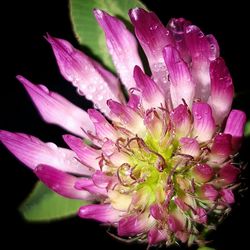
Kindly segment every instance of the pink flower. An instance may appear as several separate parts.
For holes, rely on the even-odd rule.
[[[234,195],[228,186],[236,181],[238,170],[232,158],[240,146],[246,121],[245,113],[239,110],[231,110],[234,90],[231,77],[224,61],[219,55],[219,47],[213,35],[204,35],[198,27],[183,19],[171,19],[166,28],[155,14],[136,7],[128,12],[135,29],[136,39],[120,20],[101,10],[94,10],[94,15],[105,33],[107,46],[116,68],[118,76],[113,75],[96,62],[64,40],[47,35],[47,40],[52,46],[61,74],[76,87],[79,94],[84,96],[95,104],[96,109],[82,110],[58,94],[50,91],[44,85],[35,85],[22,76],[16,77],[27,91],[42,117],[46,122],[59,125],[74,135],[67,134],[63,136],[70,149],[62,148],[50,142],[46,143],[30,135],[5,131],[0,131],[0,140],[17,158],[32,170],[42,182],[59,194],[69,198],[95,201],[95,204],[87,205],[80,208],[78,213],[81,218],[96,220],[116,227],[119,237],[135,237],[140,240],[146,240],[151,246],[163,242],[170,244],[178,241],[187,242],[190,236],[194,240],[200,241],[203,236],[202,231],[214,222],[213,217],[223,216],[226,208],[220,202],[230,204],[234,202]],[[152,74],[148,76],[144,71],[138,52],[137,38],[146,55]],[[130,98],[127,102],[121,89],[120,80],[128,92]],[[90,145],[84,144],[83,137],[91,141]],[[216,185],[220,181],[222,185]]]

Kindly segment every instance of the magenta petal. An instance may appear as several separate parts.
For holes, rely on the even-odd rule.
[[[172,44],[172,38],[170,32],[164,26],[156,15],[152,12],[147,12],[146,10],[139,8],[134,8],[129,11],[129,15],[135,29],[135,33],[148,59],[149,64],[153,77],[153,78],[160,88],[165,95],[168,95],[169,91],[169,85],[167,77],[168,77],[165,64],[163,58],[162,51],[165,46]]]
[[[118,122],[118,124],[121,122],[125,124],[134,134],[140,134],[141,130],[143,130],[144,126],[143,124],[143,120],[139,114],[133,109],[127,105],[122,104],[113,100],[108,100],[107,103],[108,107],[109,106],[111,113],[111,115],[114,121]]]
[[[51,45],[57,61],[60,71],[64,78],[72,83],[76,87],[79,94],[84,96],[89,100],[93,101],[95,104],[102,112],[107,113],[106,99],[112,98],[115,100],[120,100],[122,93],[120,90],[119,81],[111,73],[107,71],[99,64],[79,50],[75,49],[70,43],[65,40],[53,37],[49,35],[46,38]]]
[[[149,61],[150,65],[152,71],[155,71],[153,65],[159,63],[163,62],[162,53],[162,49],[167,45],[172,43],[170,34],[168,30],[164,26],[158,18],[153,12],[148,12],[145,10],[140,8],[130,9],[129,14],[130,18],[135,28],[135,33]]]
[[[166,241],[167,236],[165,235],[167,235],[165,231],[164,230],[160,230],[154,227],[155,228],[153,228],[149,230],[147,238],[148,240],[149,245],[153,245],[158,243],[164,240]]]
[[[95,195],[107,196],[107,190],[105,188],[101,188],[95,185],[92,179],[86,178],[78,178],[76,182],[75,183],[74,187],[78,190],[85,190]]]
[[[205,103],[198,102],[193,104],[193,106],[192,110],[194,122],[193,123],[193,136],[196,137],[198,142],[203,142],[207,141],[211,139],[215,131],[215,123],[212,115],[212,111],[209,105]]]
[[[193,100],[195,92],[195,85],[192,80],[191,77],[187,64],[181,58],[179,53],[175,48],[171,46],[168,46],[164,48],[163,53],[164,58],[167,68],[168,69],[171,82],[170,87],[170,91],[172,103],[174,108],[183,103],[183,99],[191,109],[193,101]]]
[[[191,24],[188,20],[186,20],[183,18],[172,18],[169,22],[167,26],[170,31],[171,32],[175,42],[175,46],[179,52],[180,52],[181,56],[186,63],[190,63],[191,60],[189,52],[187,49],[185,38],[186,27]]]
[[[87,113],[76,106],[57,93],[49,91],[44,85],[35,85],[23,77],[18,75],[17,78],[23,85],[32,99],[38,110],[45,121],[49,123],[56,124],[75,134],[82,136],[84,135],[82,128],[86,130],[94,130],[93,126],[89,118]]]
[[[156,204],[154,204],[150,206],[150,212],[151,216],[157,220],[161,220],[163,216],[163,212],[162,207]]]
[[[92,204],[94,205],[90,205],[82,206],[79,210],[78,214],[81,218],[88,219],[93,219],[100,222],[107,223],[114,223],[118,222],[123,214],[123,212],[121,212],[112,208],[113,207],[108,204],[100,204],[102,205]]]
[[[227,164],[221,168],[219,172],[219,176],[226,184],[230,184],[235,182],[240,172],[240,169],[236,167],[229,163],[230,164]]]
[[[138,53],[138,49],[136,40],[133,35],[129,32],[124,24],[118,19],[99,9],[95,9],[94,14],[97,20],[97,21],[104,31],[106,36],[106,43],[115,66],[119,74],[122,81],[127,88],[128,89],[135,86],[133,77],[132,73],[135,65],[142,67],[142,64]]]
[[[183,154],[189,155],[195,158],[198,157],[201,152],[200,153],[200,148],[199,144],[196,140],[192,138],[182,137],[180,140],[180,145],[181,147],[180,152]]]
[[[173,232],[181,231],[183,228],[183,226],[179,220],[174,216],[173,215],[169,215],[167,219],[167,223],[170,230]]]
[[[207,214],[205,209],[199,207],[195,210],[196,214],[195,217],[195,221],[201,224],[203,224],[207,223]]]
[[[145,232],[151,227],[152,223],[152,218],[144,215],[144,214],[140,215],[134,215],[127,217],[122,218],[119,222],[118,225],[118,235],[121,236],[133,236],[143,232]]]
[[[211,93],[208,102],[210,105],[213,111],[213,116],[216,122],[216,124],[220,124],[228,114],[231,108],[232,103],[233,99],[234,91],[233,83],[229,72],[227,68],[223,59],[221,58],[217,58],[216,60],[211,62],[210,66],[211,86]]]
[[[174,201],[177,206],[183,211],[185,211],[189,210],[189,208],[187,204],[185,204],[185,202],[180,198],[175,198]]]
[[[74,185],[78,178],[61,171],[50,166],[41,164],[37,166],[34,170],[35,173],[40,180],[51,189],[55,192],[59,194],[68,198],[78,199],[91,200],[95,199],[93,195],[86,191],[81,191],[74,189]]]
[[[218,192],[212,184],[204,184],[201,188],[201,194],[202,198],[204,198],[208,200],[215,201],[218,196]]]
[[[102,188],[104,189],[113,187],[114,185],[118,183],[118,179],[114,176],[109,176],[107,175],[103,172],[99,170],[97,170],[92,177],[93,182],[97,187]]]
[[[185,39],[186,45],[191,57],[192,61],[192,73],[193,79],[196,84],[196,97],[203,101],[207,101],[210,93],[210,82],[209,67],[210,61],[214,60],[218,57],[219,53],[219,48],[217,43],[214,37],[210,35],[206,37],[196,25],[190,25],[185,28]]]
[[[234,195],[231,189],[224,189],[220,191],[220,193],[222,200],[228,204],[233,204],[235,201]]]
[[[174,127],[176,136],[180,137],[184,137],[188,135],[190,131],[191,125],[191,119],[189,111],[187,106],[183,104],[181,104],[175,108],[170,114],[170,116],[172,123]]]
[[[118,137],[116,131],[113,127],[106,119],[101,113],[94,109],[88,109],[88,113],[90,118],[94,125],[95,126],[96,134],[99,138],[104,139],[106,138],[111,140],[116,141]]]
[[[135,66],[134,71],[134,78],[136,82],[136,86],[141,90],[142,96],[143,105],[145,109],[147,109],[155,107],[155,108],[160,107],[165,105],[165,100],[163,95],[157,85],[150,77],[143,73],[139,66]]]
[[[211,153],[209,156],[209,160],[213,162],[219,163],[219,164],[226,160],[232,153],[232,136],[229,134],[223,134],[219,133],[221,134],[216,135],[214,139],[213,143],[211,147]]]
[[[72,173],[84,175],[89,175],[90,173],[88,169],[86,168],[75,159],[76,155],[73,151],[66,149],[58,147],[53,143],[45,143],[35,137],[28,135],[20,133],[14,133],[2,130],[0,133],[0,139],[7,148],[12,153],[23,163],[31,169],[35,169],[37,165],[42,164],[52,165],[54,167],[58,169]]]
[[[93,148],[85,144],[83,140],[77,137],[70,135],[63,135],[63,138],[64,140],[68,145],[77,155],[80,161],[85,165],[94,169],[99,169],[99,160],[100,162],[101,151]]]
[[[237,110],[232,110],[230,113],[228,118],[227,119],[226,126],[224,132],[226,134],[228,134],[232,135],[232,146],[235,153],[239,148],[241,144],[242,139],[244,135],[244,129],[246,122],[246,115],[243,111]]]
[[[214,175],[214,171],[213,168],[206,164],[197,164],[193,169],[192,171],[194,175],[196,181],[197,180],[199,182],[207,182],[211,180]]]

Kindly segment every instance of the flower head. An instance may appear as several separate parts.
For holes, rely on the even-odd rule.
[[[137,50],[137,41],[121,21],[101,10],[94,10],[94,14],[98,22],[105,32],[108,49],[115,65],[119,78],[106,70],[100,64],[72,46],[69,42],[49,35],[45,38],[51,45],[62,75],[77,88],[77,92],[93,102],[97,109],[90,109],[86,112],[77,107],[58,94],[50,91],[44,85],[35,85],[21,76],[17,77],[27,91],[45,121],[59,125],[77,136],[67,134],[63,136],[70,149],[61,148],[52,143],[45,143],[32,136],[4,131],[0,131],[0,138],[3,143],[17,158],[34,171],[40,180],[57,193],[70,198],[97,201],[93,204],[81,207],[78,214],[81,218],[92,219],[114,226],[119,237],[130,237],[144,241],[151,245],[164,243],[169,245],[177,241],[192,243],[203,241],[203,232],[211,227],[222,218],[227,209],[234,201],[233,189],[239,170],[234,163],[234,157],[241,144],[246,117],[244,112],[237,110],[230,111],[234,92],[232,80],[224,61],[219,55],[219,47],[213,35],[204,35],[200,29],[182,18],[170,20],[166,28],[155,14],[136,7],[128,12],[134,26],[136,36],[147,57],[151,71],[151,76],[145,73]],[[128,90],[128,102],[121,90],[119,79]],[[85,144],[83,138],[90,140],[90,145]]]

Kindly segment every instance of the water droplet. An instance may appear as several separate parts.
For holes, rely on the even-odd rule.
[[[39,88],[48,94],[49,94],[49,91],[47,87],[43,85],[38,85]]]
[[[157,29],[158,27],[158,25],[152,25],[154,26],[150,26],[150,30],[152,31]]]
[[[82,96],[84,95],[84,93],[81,89],[77,88],[77,93]]]
[[[105,98],[103,96],[99,95],[98,97],[97,95],[97,100],[100,101],[101,101]]]
[[[58,148],[56,144],[51,142],[49,142],[47,143],[48,147],[50,147],[52,149],[57,149]]]
[[[88,93],[86,96],[87,99],[92,100],[93,99],[93,95]]]

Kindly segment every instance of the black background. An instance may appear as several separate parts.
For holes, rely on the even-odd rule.
[[[1,6],[1,40],[3,44],[1,48],[1,96],[0,100],[1,118],[0,129],[22,132],[35,135],[45,141],[51,141],[64,146],[61,136],[65,131],[55,126],[45,124],[40,118],[31,101],[20,84],[14,77],[18,74],[22,74],[34,82],[45,83],[50,89],[60,93],[76,104],[85,108],[92,105],[76,95],[73,88],[60,75],[50,47],[43,37],[48,31],[51,35],[67,39],[77,46],[71,27],[68,11],[68,5],[66,0],[44,0],[42,1],[12,1]],[[34,175],[11,155],[5,148],[1,146],[0,156],[1,166],[0,192],[1,208],[1,226],[4,230],[1,234],[1,241],[5,239],[9,249],[13,244],[30,249],[34,247],[67,247],[71,249],[78,247],[82,249],[108,248],[131,249],[145,249],[145,246],[133,245],[125,245],[112,239],[105,233],[105,229],[97,223],[75,218],[48,224],[28,224],[21,217],[17,210],[18,206],[28,194],[36,181]],[[248,98],[249,90],[249,60],[248,17],[246,12],[248,8],[240,1],[219,6],[219,2],[203,1],[187,3],[167,1],[153,0],[155,1],[144,1],[150,9],[156,12],[165,24],[172,17],[185,17],[197,25],[206,33],[211,33],[215,35],[221,47],[221,54],[225,59],[233,77],[235,84],[236,92],[240,94],[233,107],[242,109],[249,113],[249,102]],[[219,250],[238,249],[246,249],[248,242],[248,232],[250,208],[248,204],[249,192],[244,195],[234,207],[234,212],[219,228],[217,232],[213,235],[214,241],[213,245]],[[244,142],[240,158],[245,162],[249,161],[249,148],[250,144],[249,139]],[[245,176],[249,177],[248,169]]]

